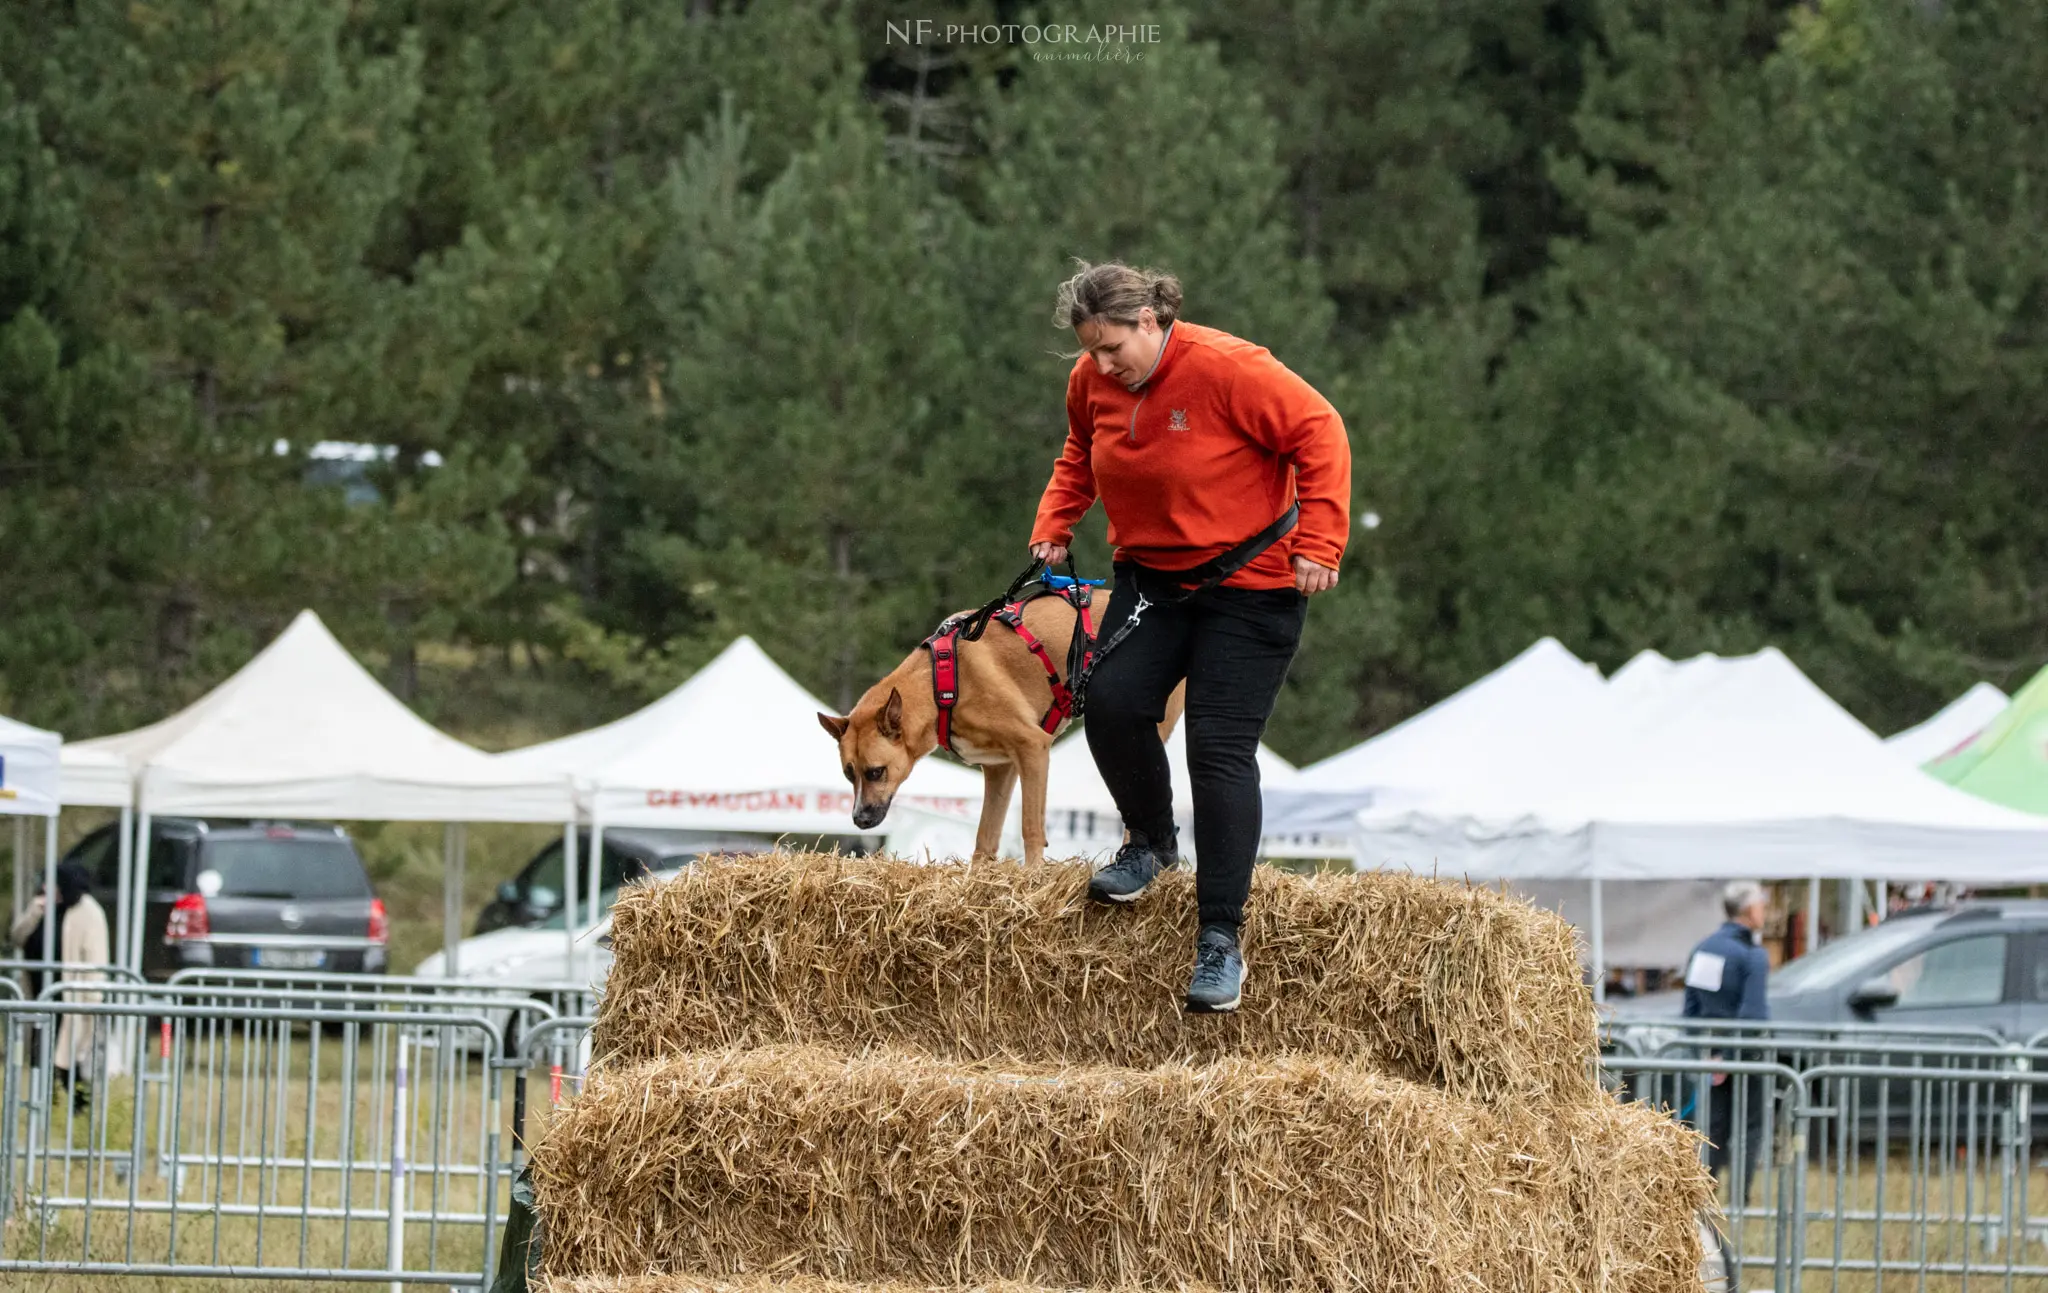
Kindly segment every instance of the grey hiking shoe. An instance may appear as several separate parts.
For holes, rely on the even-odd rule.
[[[1186,1010],[1191,1013],[1222,1013],[1236,1010],[1240,1003],[1245,967],[1237,935],[1228,926],[1211,924],[1203,927],[1197,941],[1195,964],[1186,999]]]
[[[1109,864],[1094,873],[1089,882],[1088,895],[1097,902],[1128,903],[1138,898],[1158,874],[1178,864],[1176,837],[1170,837],[1164,846],[1153,844],[1143,832],[1133,830],[1127,843],[1122,846]]]

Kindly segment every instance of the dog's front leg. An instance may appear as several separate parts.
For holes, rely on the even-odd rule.
[[[1047,836],[1046,828],[1047,786],[1049,763],[1049,738],[1045,743],[1033,742],[1017,752],[1017,771],[1022,783],[1022,831],[1027,865],[1044,862]]]
[[[975,861],[992,860],[998,856],[1003,826],[1017,776],[1017,768],[1011,763],[995,763],[982,766],[984,778],[984,797],[977,832],[974,856]],[[1029,825],[1027,820],[1026,829],[1028,839]]]

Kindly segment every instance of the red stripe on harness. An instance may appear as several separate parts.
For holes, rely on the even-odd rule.
[[[931,651],[933,670],[933,690],[937,714],[936,731],[938,743],[951,752],[951,719],[958,697],[957,640],[961,625],[950,619],[922,644]]]
[[[951,721],[959,696],[958,639],[967,618],[949,618],[921,645],[931,653],[936,714],[936,735],[939,745],[952,752]],[[1067,681],[1063,680],[1044,643],[1023,623],[1022,603],[1008,603],[990,616],[1010,627],[1046,669],[1052,693],[1052,704],[1041,721],[1042,730],[1053,734],[1069,719],[1074,708],[1074,697]],[[1097,636],[1090,605],[1081,604],[1077,605],[1085,638],[1091,645]],[[1092,648],[1082,652],[1080,668],[1085,669],[1093,658]]]
[[[1071,714],[1073,707],[1073,696],[1044,644],[1025,624],[1020,604],[1010,603],[995,613],[993,617],[1010,626],[1030,652],[1037,657],[1047,673],[1052,694],[1052,703],[1041,720],[1041,728],[1049,734],[1057,732]]]

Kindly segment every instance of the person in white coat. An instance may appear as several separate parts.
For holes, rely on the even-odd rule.
[[[105,912],[90,893],[90,875],[80,862],[66,860],[57,872],[58,978],[64,985],[102,982],[100,967],[110,963],[110,939]],[[52,1058],[53,1075],[59,1087],[71,1090],[74,1111],[83,1112],[90,1107],[94,1017],[69,1013],[61,1018]],[[43,950],[43,923],[48,913],[46,895],[38,893],[12,928],[12,940],[28,959],[40,958]],[[67,1002],[96,1002],[103,999],[97,990],[70,988],[60,998]]]

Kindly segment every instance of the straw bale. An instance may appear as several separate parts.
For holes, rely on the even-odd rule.
[[[1212,1285],[1252,1293],[1283,1290],[1603,1289],[1615,1293],[1659,1293],[1693,1286],[1699,1251],[1683,1158],[1641,1148],[1661,1133],[1630,1121],[1623,1137],[1605,1132],[1617,1106],[1601,1095],[1570,1110],[1486,1106],[1338,1062],[1303,1057],[1128,1069],[1003,1070],[882,1052],[853,1058],[814,1048],[763,1047],[606,1067],[550,1127],[532,1157],[538,1211],[548,1237],[543,1266],[551,1276],[687,1272],[718,1280],[747,1274],[954,1285],[1013,1279],[1065,1288]],[[1663,1188],[1628,1173],[1676,1164],[1683,1188]],[[1589,1138],[1581,1149],[1560,1152],[1559,1129]],[[1602,1279],[1602,1266],[1657,1278]],[[1602,1212],[1625,1204],[1633,1229]],[[1667,1121],[1663,1138],[1684,1144],[1685,1132]],[[1659,1221],[1643,1215],[1656,1207],[1683,1210]]]
[[[1698,1133],[1649,1104],[1618,1102],[1604,1095],[1584,1104],[1557,1108],[1553,1138],[1567,1196],[1552,1218],[1582,1229],[1574,1238],[1584,1245],[1583,1287],[1623,1293],[1660,1293],[1664,1290],[1698,1288],[1702,1253],[1697,1218],[1715,1205],[1715,1182],[1702,1163]]]
[[[628,1061],[733,1045],[816,1044],[851,1050],[880,1044],[952,1059],[1144,1066],[1238,1055],[1317,1054],[1349,1060],[1466,1096],[1582,1099],[1595,1088],[1595,1019],[1570,927],[1555,915],[1496,891],[1397,873],[1302,878],[1260,867],[1243,934],[1249,968],[1244,1007],[1232,1016],[1185,1016],[1182,1003],[1196,929],[1191,875],[1167,875],[1131,907],[1107,909],[1086,902],[1084,864],[915,864],[888,859],[781,854],[703,862],[672,883],[629,891],[614,910],[614,962],[597,1031],[597,1053]]]
[[[1007,1281],[993,1281],[964,1285],[927,1285],[892,1283],[853,1284],[798,1275],[759,1275],[728,1277],[707,1277],[689,1274],[669,1274],[626,1277],[590,1276],[543,1278],[535,1287],[535,1293],[1086,1293]],[[1157,1285],[1151,1293],[1211,1293],[1202,1286],[1170,1287]]]

